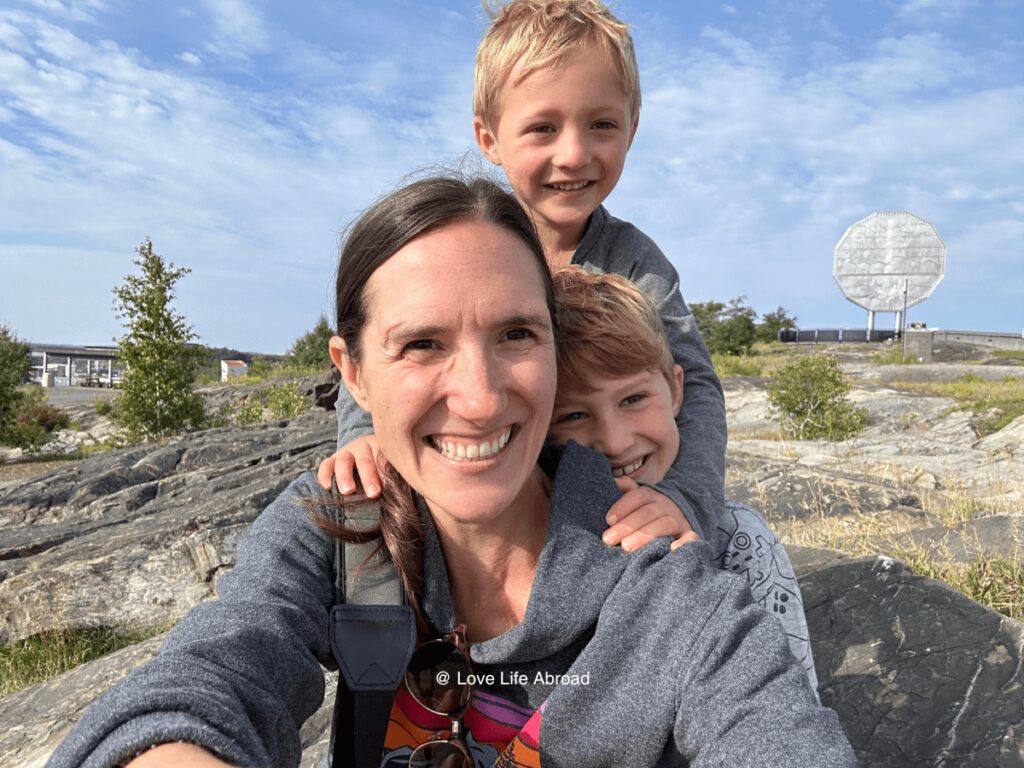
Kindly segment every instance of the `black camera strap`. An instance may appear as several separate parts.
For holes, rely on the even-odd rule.
[[[402,680],[416,643],[416,623],[394,565],[380,552],[375,553],[377,541],[364,544],[344,543],[335,539],[334,605],[330,615],[330,644],[339,672],[330,745],[331,765],[337,768],[379,768],[394,695]],[[364,503],[341,506],[340,513],[343,521],[362,531],[379,525],[380,501],[368,501]],[[333,506],[336,521],[340,507]]]

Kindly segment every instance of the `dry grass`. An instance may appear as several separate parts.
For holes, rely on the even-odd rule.
[[[954,398],[960,408],[971,412],[974,416],[974,424],[981,437],[996,432],[1024,413],[1024,377],[1010,376],[997,380],[988,380],[972,374],[967,374],[958,380],[950,382],[933,381],[929,382],[897,381],[890,382],[889,386],[905,391],[921,394]]]
[[[957,562],[940,548],[891,544],[893,538],[913,531],[938,525],[951,526],[1005,511],[979,502],[964,487],[918,492],[925,516],[914,516],[886,511],[838,516],[828,516],[825,499],[812,517],[777,525],[780,538],[787,544],[835,549],[853,556],[878,554],[892,557],[905,563],[918,575],[940,580],[973,600],[1014,619],[1024,619],[1024,563],[1021,559],[982,554],[967,562]]]

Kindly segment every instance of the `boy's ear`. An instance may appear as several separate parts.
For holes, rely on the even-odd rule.
[[[359,406],[364,410],[368,410],[368,400],[358,367],[348,354],[344,340],[338,336],[333,336],[329,343],[329,351],[332,361],[340,371],[343,383]]]
[[[502,165],[496,136],[486,124],[481,116],[474,116],[473,126],[475,139],[481,151],[488,160],[496,165]]]
[[[672,395],[672,405],[674,415],[678,415],[680,409],[683,401],[683,393],[684,373],[682,367],[677,364],[673,366],[671,383]]]

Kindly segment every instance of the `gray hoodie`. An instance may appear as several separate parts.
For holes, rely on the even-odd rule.
[[[544,766],[853,766],[856,762],[834,713],[819,705],[778,624],[754,604],[744,581],[713,566],[708,545],[702,541],[671,552],[665,538],[630,556],[602,544],[603,514],[618,495],[604,458],[572,443],[558,460],[547,536],[523,623],[470,649],[476,671],[521,671],[517,684],[491,686],[488,692],[534,710],[546,701],[540,732],[541,761]],[[241,766],[295,766],[300,758],[299,726],[323,701],[322,665],[331,663],[326,622],[331,602],[332,543],[310,520],[301,499],[318,495],[314,477],[307,474],[297,480],[260,516],[239,544],[236,567],[221,581],[221,600],[195,608],[169,636],[158,656],[94,703],[54,755],[49,766],[113,766],[150,744],[180,739],[200,744]],[[443,554],[430,526],[424,558],[424,610],[435,629],[449,630],[454,621]],[[588,682],[555,686],[536,679],[535,671],[577,675]]]

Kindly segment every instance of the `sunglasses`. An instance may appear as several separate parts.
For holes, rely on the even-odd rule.
[[[472,686],[469,681],[472,668],[470,663],[464,625],[459,625],[442,639],[427,642],[419,646],[413,654],[405,675],[405,685],[411,696],[421,705],[432,713],[451,719],[451,736],[445,740],[433,740],[417,747],[409,758],[409,768],[473,768],[473,759],[463,737],[462,718],[468,709],[472,698]]]

